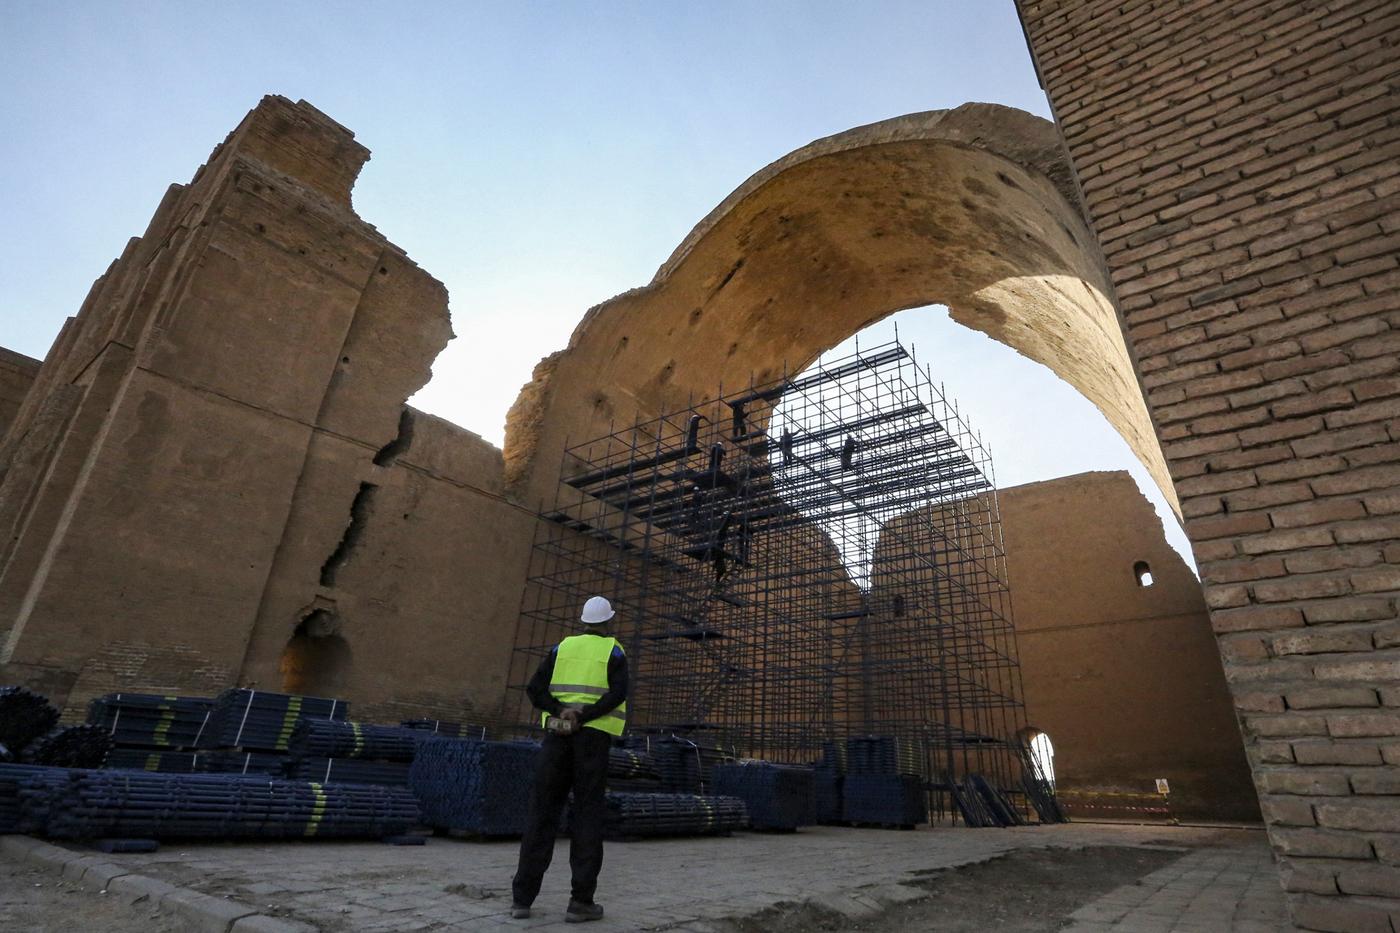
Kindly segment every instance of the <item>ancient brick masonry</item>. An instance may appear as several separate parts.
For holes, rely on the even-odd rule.
[[[1390,0],[1019,0],[1020,16],[1114,280],[1129,337],[1192,539],[1264,810],[1298,924],[1320,930],[1400,930],[1400,571],[1400,54],[1400,5]]]

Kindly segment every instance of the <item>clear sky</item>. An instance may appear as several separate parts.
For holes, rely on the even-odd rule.
[[[505,413],[537,359],[562,346],[586,308],[647,281],[694,224],[755,170],[814,139],[899,114],[989,100],[1048,117],[1011,0],[694,3],[590,2],[39,2],[3,0],[0,36],[0,251],[0,344],[38,358],[128,237],[141,234],[168,183],[184,181],[264,93],[306,99],[351,129],[374,152],[354,191],[356,210],[448,286],[457,338],[434,366],[434,379],[414,403],[501,443]],[[1135,459],[1089,403],[1041,368],[932,311],[901,314],[901,330],[985,429],[1003,486],[1090,469],[1132,469],[1182,549],[1184,538]]]

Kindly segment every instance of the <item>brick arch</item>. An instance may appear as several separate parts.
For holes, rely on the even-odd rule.
[[[1023,112],[995,105],[969,104],[956,109],[909,115],[858,128],[809,144],[756,173],[697,225],[649,283],[589,310],[566,348],[541,362],[508,416],[505,451],[507,478],[517,489],[546,492],[562,445],[608,432],[610,422],[651,415],[717,389],[800,369],[849,335],[896,311],[931,304],[947,305],[954,319],[1049,367],[1093,402],[1143,461],[1173,506],[1176,500],[1120,328],[1112,289],[1094,238],[1082,218],[1053,124]]]

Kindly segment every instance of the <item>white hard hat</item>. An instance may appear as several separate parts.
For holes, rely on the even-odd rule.
[[[581,615],[581,621],[586,624],[599,624],[607,621],[613,617],[615,613],[609,601],[600,595],[589,598],[585,603]]]

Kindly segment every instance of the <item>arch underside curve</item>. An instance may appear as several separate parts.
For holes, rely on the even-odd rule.
[[[696,226],[649,283],[589,310],[565,348],[542,361],[508,415],[505,450],[507,480],[518,491],[544,495],[556,480],[561,447],[607,433],[613,424],[651,416],[713,394],[720,385],[737,386],[797,371],[850,335],[896,311],[932,304],[946,305],[954,319],[1047,366],[1095,404],[1143,462],[1175,510],[1177,502],[1124,340],[1107,274],[1096,241],[1083,220],[1054,125],[1024,112],[989,104],[967,104],[956,109],[904,116],[818,140],[757,172]]]

